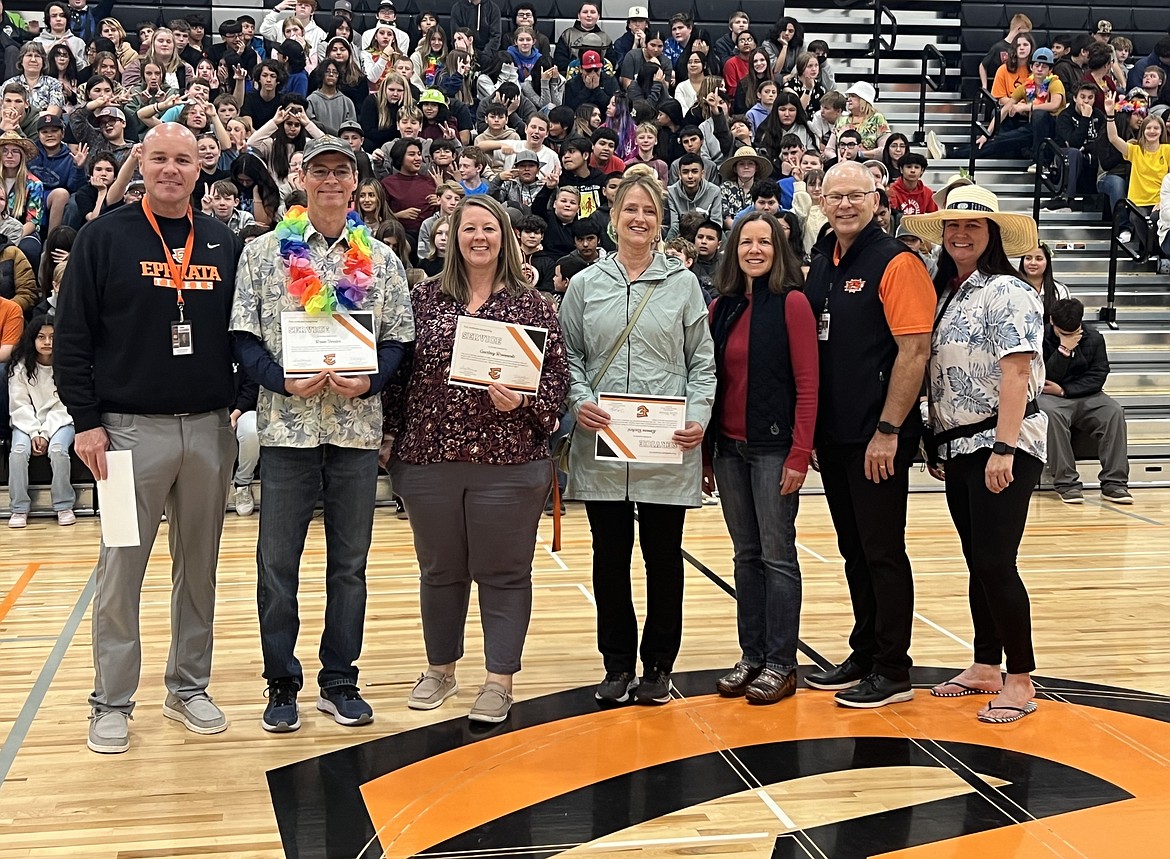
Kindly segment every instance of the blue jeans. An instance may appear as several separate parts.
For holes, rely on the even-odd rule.
[[[1117,206],[1126,196],[1128,188],[1128,181],[1125,177],[1115,174],[1107,173],[1098,178],[1097,184],[1098,191],[1106,196],[1109,202],[1110,218]],[[1121,229],[1130,229],[1130,224],[1127,209],[1121,215],[1120,225]]]
[[[50,439],[47,452],[52,469],[51,497],[54,511],[71,510],[76,497],[71,482],[71,467],[69,450],[74,438],[74,428],[71,424],[59,428]],[[9,468],[10,509],[12,513],[28,513],[31,505],[28,488],[28,464],[33,451],[30,436],[13,426]]]
[[[377,450],[347,448],[327,444],[314,448],[262,447],[262,498],[257,554],[258,576],[257,596],[265,679],[291,678],[303,686],[302,668],[294,653],[299,627],[297,596],[300,566],[306,537],[318,496],[323,497],[326,546],[326,611],[319,653],[322,667],[317,678],[321,689],[357,684],[358,670],[355,664],[362,649],[366,595],[365,571],[371,540],[377,476]]]
[[[722,438],[717,445],[713,461],[723,514],[733,543],[739,641],[744,662],[783,672],[795,669],[802,589],[796,546],[795,523],[800,493],[781,495],[780,486],[788,450],[759,450],[746,443]]]

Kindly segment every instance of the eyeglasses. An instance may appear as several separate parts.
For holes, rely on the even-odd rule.
[[[823,199],[830,207],[838,207],[846,198],[852,206],[858,206],[862,204],[868,195],[876,193],[876,191],[868,191],[866,192],[853,192],[846,194],[827,194],[823,195]]]
[[[349,165],[333,168],[329,168],[321,166],[314,166],[305,171],[308,176],[317,181],[323,181],[330,177],[333,177],[340,180],[351,177],[354,169]]]

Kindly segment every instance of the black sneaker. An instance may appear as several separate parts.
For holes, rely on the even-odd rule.
[[[645,672],[640,680],[634,693],[635,703],[643,705],[661,705],[667,703],[671,700],[671,691],[673,687],[670,676],[670,672],[656,667]]]
[[[352,684],[321,689],[317,704],[318,710],[332,715],[337,723],[346,726],[354,726],[367,724],[373,721],[373,712],[371,706],[363,700],[357,687]]]
[[[269,681],[266,695],[269,699],[263,715],[262,726],[265,731],[277,733],[292,732],[300,728],[297,700],[298,684],[293,678],[277,678]]]
[[[837,666],[829,669],[810,672],[805,678],[806,684],[812,688],[830,691],[847,689],[857,685],[870,671],[869,666],[863,666],[856,662],[850,657]]]
[[[395,495],[393,498],[395,506],[395,514],[397,519],[402,520],[406,520],[409,518],[404,506],[402,499]]]
[[[631,692],[638,684],[638,680],[634,672],[607,672],[604,680],[597,687],[595,693],[596,699],[603,702],[617,704],[629,702]]]
[[[896,681],[874,672],[869,674],[855,687],[837,693],[835,699],[838,705],[854,708],[871,709],[894,703],[910,701],[915,696],[909,680]]]

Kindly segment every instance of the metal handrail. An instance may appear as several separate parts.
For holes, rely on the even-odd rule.
[[[934,43],[928,43],[923,49],[921,63],[919,113],[918,128],[914,135],[915,145],[922,146],[926,143],[925,127],[927,86],[936,91],[940,91],[945,84],[945,76],[947,68],[946,58]],[[937,82],[928,72],[928,64],[931,58],[937,60],[939,67]]]
[[[1064,149],[1051,138],[1047,138],[1042,143],[1036,171],[1033,198],[1033,218],[1039,227],[1041,216],[1041,192],[1046,189],[1055,197],[1063,194],[1070,168],[1069,157],[1065,154]],[[1046,170],[1041,166],[1045,161],[1044,154],[1046,150],[1053,154],[1053,168]]]
[[[892,51],[896,45],[897,31],[897,20],[888,6],[885,5],[884,0],[875,0],[874,9],[873,36],[869,46],[873,56],[873,66],[872,81],[876,92],[880,89],[880,65],[882,49]],[[890,39],[888,43],[884,38],[882,32],[883,16],[889,19],[890,25]]]
[[[983,119],[985,115],[984,108],[989,106],[992,117],[999,108],[998,100],[985,88],[981,88],[972,102],[972,110],[969,137],[969,151],[968,176],[974,180],[976,169],[975,165],[977,148],[976,141],[980,133],[990,139],[995,134],[993,130],[984,125]]]
[[[1135,227],[1137,222],[1143,222],[1146,241],[1157,234],[1151,216],[1128,199],[1123,199],[1114,209],[1111,227],[1109,276],[1106,306],[1099,309],[1098,319],[1108,324],[1110,328],[1117,330],[1115,298],[1116,293],[1119,252],[1123,252],[1132,262],[1143,263],[1149,258],[1150,248],[1141,243],[1135,247],[1120,241],[1121,223],[1122,214],[1128,212],[1131,225],[1131,233],[1137,234]]]

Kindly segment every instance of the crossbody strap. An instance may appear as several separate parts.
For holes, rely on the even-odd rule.
[[[616,357],[618,352],[628,339],[632,332],[633,328],[648,302],[657,284],[653,283],[647,289],[636,308],[634,313],[610,350],[605,361],[591,383],[591,389],[596,390],[602,379]]]

